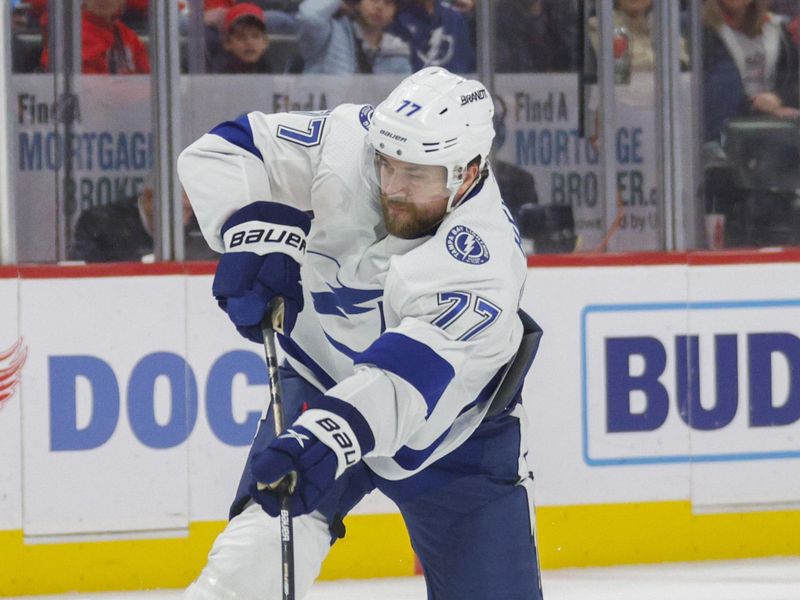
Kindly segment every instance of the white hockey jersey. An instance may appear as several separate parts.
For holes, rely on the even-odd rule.
[[[329,112],[264,114],[256,111],[215,129],[185,149],[179,160],[179,173],[208,243],[217,251],[224,251],[219,229],[234,211],[257,200],[280,202],[314,214],[301,273],[305,304],[289,339],[279,339],[291,366],[325,393],[357,407],[373,431],[376,447],[363,459],[378,476],[394,480],[408,477],[459,446],[481,422],[503,366],[514,356],[523,332],[517,312],[526,273],[526,262],[515,225],[502,202],[496,182],[491,174],[429,235],[407,241],[387,234],[382,224],[380,205],[363,174],[363,158],[371,106],[343,105]]]

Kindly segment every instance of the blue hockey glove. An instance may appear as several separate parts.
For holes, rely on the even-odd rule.
[[[289,206],[270,202],[255,202],[236,211],[224,224],[221,231],[226,250],[218,264],[212,287],[213,295],[243,336],[255,342],[263,342],[260,324],[272,299],[278,295],[284,298],[284,319],[283,332],[288,336],[304,304],[300,276],[300,265],[305,254],[306,240],[310,227],[310,219],[305,213]]]
[[[334,398],[324,396],[314,402],[314,406],[303,413],[286,432],[275,439],[262,451],[252,456],[251,471],[256,482],[269,485],[266,489],[260,489],[258,483],[253,483],[250,489],[251,496],[269,515],[278,516],[280,511],[280,499],[276,490],[281,479],[293,472],[296,476],[296,482],[290,497],[290,512],[293,517],[312,512],[337,478],[348,468],[356,464],[362,456],[374,448],[374,438],[366,420],[354,407]]]

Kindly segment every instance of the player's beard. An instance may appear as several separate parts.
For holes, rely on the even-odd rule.
[[[425,204],[419,204],[399,198],[390,198],[381,192],[380,198],[384,224],[389,234],[404,239],[412,239],[426,234],[443,220],[447,202],[435,201]]]

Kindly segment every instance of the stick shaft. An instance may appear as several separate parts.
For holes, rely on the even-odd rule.
[[[269,381],[269,399],[273,414],[274,420],[274,426],[276,435],[280,435],[285,429],[282,399],[282,394],[280,378],[279,374],[274,330],[271,325],[263,328],[265,352]]]
[[[276,436],[282,434],[284,430],[284,419],[281,383],[278,368],[277,352],[275,340],[275,329],[281,329],[282,298],[272,303],[266,317],[262,323],[262,329],[269,382],[269,399],[272,409]],[[280,519],[281,539],[282,573],[282,600],[295,600],[294,587],[293,525],[289,509],[289,493],[288,486],[282,484],[278,491],[281,501]]]

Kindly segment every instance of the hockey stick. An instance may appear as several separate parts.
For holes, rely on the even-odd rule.
[[[276,298],[271,304],[261,324],[269,382],[269,401],[273,412],[275,433],[280,436],[284,430],[284,419],[281,388],[275,340],[275,331],[282,332],[284,305],[282,298]],[[293,492],[296,475],[292,472],[274,485],[260,483],[256,486],[260,489],[272,488],[277,492],[281,500],[280,519],[282,567],[282,600],[295,600],[294,581],[293,525],[289,509],[289,496]]]

